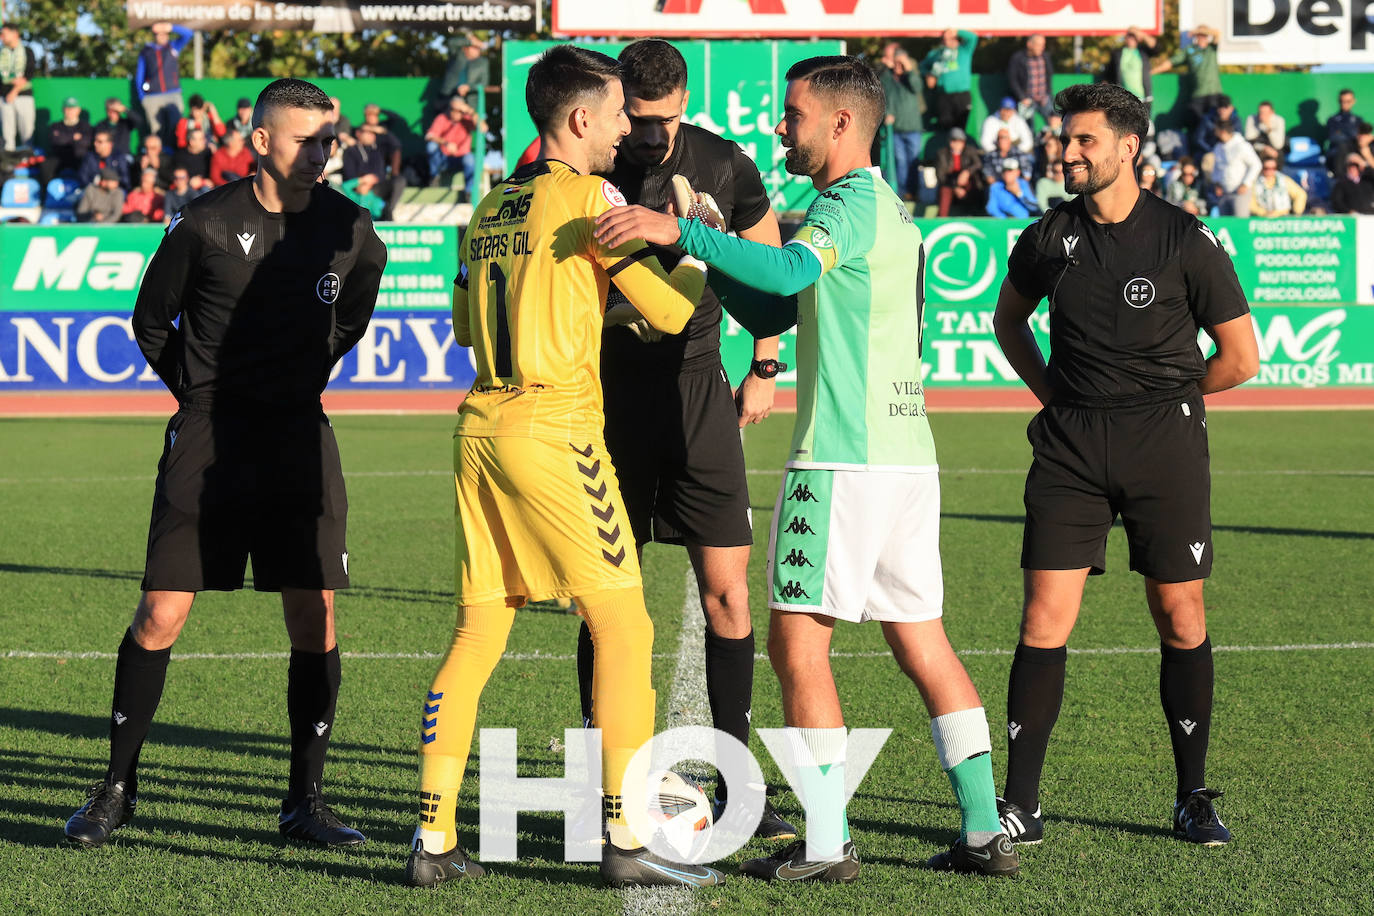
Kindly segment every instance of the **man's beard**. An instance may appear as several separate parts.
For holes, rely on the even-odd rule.
[[[1084,162],[1086,167],[1082,176],[1070,175],[1066,169],[1065,182],[1065,191],[1077,195],[1092,195],[1108,187],[1116,181],[1120,173],[1120,165],[1113,160],[1100,165]],[[1115,166],[1108,174],[1108,168]]]
[[[632,164],[640,168],[651,168],[662,164],[669,152],[669,147],[665,145],[659,146],[627,145],[623,148],[626,156]]]
[[[825,158],[818,151],[801,144],[799,144],[787,150],[785,161],[785,168],[788,173],[803,176],[811,176],[819,172]]]

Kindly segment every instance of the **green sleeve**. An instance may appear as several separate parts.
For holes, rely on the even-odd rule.
[[[778,335],[794,326],[797,321],[797,296],[776,296],[751,288],[712,268],[708,272],[707,283],[725,310],[756,340]]]
[[[968,30],[960,30],[957,34],[961,44],[969,47],[976,45],[978,38],[977,34]]]
[[[780,248],[731,236],[709,228],[699,221],[679,219],[681,235],[678,244],[685,252],[705,262],[719,271],[736,278],[748,278],[748,286],[778,296],[794,295],[816,282],[822,272],[822,263],[799,245],[787,245]]]

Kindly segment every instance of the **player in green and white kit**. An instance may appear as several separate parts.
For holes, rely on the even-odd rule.
[[[630,237],[679,246],[725,276],[710,280],[725,306],[753,333],[798,323],[798,419],[770,536],[770,659],[781,683],[785,721],[797,761],[810,836],[767,858],[745,861],[743,873],[771,880],[855,880],[860,865],[844,814],[843,771],[847,735],[828,659],[834,620],[878,620],[902,670],[915,682],[927,706],[938,755],[959,800],[963,829],[952,849],[928,860],[930,867],[993,875],[1016,874],[1018,857],[997,821],[987,720],[976,690],[945,637],[941,619],[943,590],[938,546],[939,496],[935,451],[925,411],[921,365],[924,254],[920,230],[870,162],[869,148],[884,111],[882,89],[874,73],[858,58],[819,56],[789,69],[784,118],[776,129],[787,149],[787,171],[810,177],[819,193],[794,238],[780,250],[724,235],[703,225],[637,208],[615,208],[599,220],[598,239],[613,246]],[[733,277],[768,295],[749,294],[725,279]]]

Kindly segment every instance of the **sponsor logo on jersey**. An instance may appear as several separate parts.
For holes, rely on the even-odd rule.
[[[810,244],[819,249],[829,249],[834,247],[834,243],[828,234],[824,230],[817,228],[812,228],[810,235]]]
[[[792,518],[792,520],[785,530],[789,533],[798,534],[815,534],[814,529],[811,528],[804,517]]]
[[[243,232],[235,235],[240,244],[244,252],[245,256],[249,255],[251,251],[252,245],[257,235],[251,233]]]
[[[316,292],[320,300],[327,304],[332,304],[337,301],[341,288],[341,280],[338,274],[331,272],[325,274],[317,281]]]
[[[603,197],[613,206],[623,206],[627,205],[627,201],[623,194],[617,187],[607,180],[603,180],[601,190]]]
[[[1151,280],[1137,276],[1128,282],[1123,289],[1123,297],[1126,303],[1135,309],[1144,309],[1155,300],[1156,290]]]
[[[1079,241],[1079,236],[1064,236],[1062,242],[1066,258],[1071,259],[1075,257],[1074,252]]]

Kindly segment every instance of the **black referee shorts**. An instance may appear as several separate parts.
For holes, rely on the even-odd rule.
[[[1190,388],[1165,401],[1107,408],[1051,404],[1033,418],[1026,432],[1035,454],[1025,485],[1026,516],[1021,564],[1026,570],[1089,569],[1093,575],[1106,571],[1106,536],[1119,513],[1128,537],[1131,569],[1162,582],[1179,582],[1205,578],[1210,574],[1213,556],[1210,513],[1210,477],[1205,410],[1201,394]]]
[[[169,420],[157,478],[149,531],[143,590],[235,590],[243,587],[246,564],[251,555],[255,590],[279,592],[282,588],[335,589],[349,586],[345,537],[347,502],[337,445],[328,419],[321,413],[290,415],[211,415],[181,410]]]
[[[666,377],[632,371],[602,370],[606,421],[605,436],[637,543],[655,542],[719,547],[752,546],[753,539],[744,459],[733,393],[724,370],[716,361]]]

